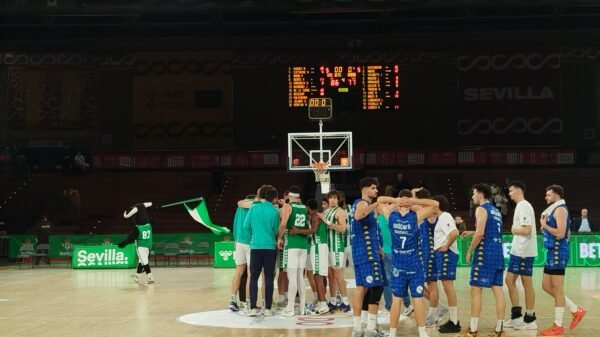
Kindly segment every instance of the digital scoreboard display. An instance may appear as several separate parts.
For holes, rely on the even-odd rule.
[[[398,64],[376,65],[331,65],[309,66],[292,66],[288,68],[289,108],[299,108],[308,107],[310,98],[328,97],[332,98],[334,110],[346,109],[353,110],[399,110],[399,98],[400,94],[399,83],[399,68]]]

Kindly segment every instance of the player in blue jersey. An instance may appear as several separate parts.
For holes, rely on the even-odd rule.
[[[504,315],[506,306],[502,287],[503,285],[504,259],[502,245],[502,219],[500,211],[490,203],[491,189],[488,184],[474,184],[472,199],[477,207],[475,211],[476,229],[466,255],[466,260],[470,263],[473,256],[470,279],[471,291],[471,318],[469,328],[463,333],[463,337],[478,337],[478,323],[482,305],[482,288],[491,288],[495,297],[497,321],[496,327],[488,336],[502,337],[506,334],[503,329]]]
[[[392,241],[392,267],[391,284],[393,296],[392,307],[390,313],[390,336],[395,337],[400,315],[401,299],[408,296],[408,289],[415,302],[415,315],[419,333],[419,337],[428,337],[426,330],[424,306],[422,299],[424,294],[424,284],[425,280],[423,271],[422,256],[418,254],[421,244],[419,226],[425,218],[437,214],[439,204],[436,200],[411,198],[411,192],[404,194],[402,190],[399,198],[383,197],[378,198],[379,210],[388,220]],[[420,206],[416,212],[411,210],[411,206]],[[385,204],[391,204],[390,208]]]
[[[540,331],[541,335],[547,336],[564,335],[563,318],[565,303],[571,312],[573,320],[569,327],[570,329],[574,329],[584,317],[586,313],[584,309],[577,307],[569,298],[565,296],[563,287],[565,271],[569,258],[569,248],[568,233],[570,226],[569,212],[564,199],[564,189],[558,185],[551,185],[546,188],[545,200],[549,206],[542,214],[540,220],[543,236],[544,246],[547,250],[547,255],[542,284],[543,290],[555,298],[555,319],[552,327]]]
[[[356,200],[352,206],[351,239],[352,253],[355,271],[356,289],[353,296],[352,307],[354,322],[352,336],[357,337],[363,336],[368,337],[374,337],[378,336],[376,319],[380,300],[383,292],[383,288],[387,283],[383,261],[383,251],[379,240],[380,234],[375,212],[378,206],[376,200],[378,192],[377,180],[367,176],[359,181],[359,188],[361,192],[361,198]],[[364,295],[368,295],[368,317],[366,330],[362,332],[361,321],[361,312]]]

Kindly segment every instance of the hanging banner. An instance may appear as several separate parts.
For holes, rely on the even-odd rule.
[[[562,92],[559,53],[548,52],[542,53],[532,52],[530,53],[499,53],[482,55],[477,53],[460,55],[457,60],[459,83],[458,98],[459,106],[457,120],[457,138],[460,145],[467,146],[539,146],[562,145]]]

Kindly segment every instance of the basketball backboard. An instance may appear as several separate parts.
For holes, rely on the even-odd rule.
[[[288,133],[288,170],[293,171],[313,171],[316,163],[325,162],[326,170],[330,171],[339,170],[352,170],[352,164],[353,152],[352,143],[352,132],[305,132],[303,133]]]

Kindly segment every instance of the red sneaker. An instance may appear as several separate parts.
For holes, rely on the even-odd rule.
[[[540,334],[544,336],[557,336],[564,335],[564,331],[563,327],[559,326],[554,323],[552,327],[548,329],[544,329],[540,331]]]
[[[576,312],[574,313],[572,313],[573,319],[569,327],[569,329],[573,329],[577,327],[577,326],[584,317],[586,313],[586,311],[582,308],[578,307]]]

